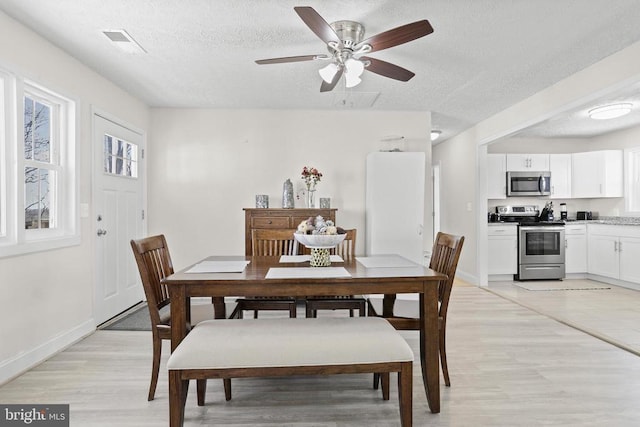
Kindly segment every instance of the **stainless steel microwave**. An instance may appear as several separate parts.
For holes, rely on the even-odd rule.
[[[551,194],[551,172],[547,171],[533,172],[535,171],[529,172],[517,171],[519,172],[507,172],[507,196],[513,197],[522,196],[546,196]]]

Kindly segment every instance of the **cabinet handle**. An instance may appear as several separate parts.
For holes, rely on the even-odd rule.
[[[568,242],[565,238],[565,248],[569,247],[568,246]]]
[[[622,252],[622,246],[621,242],[618,242],[618,251],[621,252]]]
[[[268,224],[272,224],[272,220],[270,220],[269,219]]]
[[[618,250],[618,242],[616,241],[614,241],[614,252],[617,252]]]

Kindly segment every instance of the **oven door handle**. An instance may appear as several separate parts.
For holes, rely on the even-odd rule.
[[[565,227],[561,225],[545,225],[541,226],[520,226],[520,231],[564,231]]]

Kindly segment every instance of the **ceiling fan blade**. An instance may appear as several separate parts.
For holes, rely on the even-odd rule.
[[[386,77],[406,82],[416,75],[412,72],[406,69],[388,62],[369,57],[361,57],[360,60],[369,61],[369,65],[364,69],[380,75]]]
[[[373,36],[359,43],[354,50],[356,50],[362,46],[367,44],[371,46],[371,50],[367,52],[377,51],[385,49],[409,42],[427,35],[434,31],[428,20],[421,20],[386,31]]]
[[[336,86],[342,75],[344,71],[343,67],[340,67],[338,71],[335,75],[331,83],[327,83],[327,82],[323,80],[321,85],[320,92],[327,92],[333,90],[335,86]]]
[[[304,6],[302,7],[294,7],[295,11],[310,29],[322,40],[326,43],[332,42],[337,44],[341,49],[342,43],[340,39],[333,29],[312,7]]]
[[[255,62],[260,65],[269,64],[286,63],[308,61],[318,59],[324,55],[305,55],[301,56],[286,57],[256,60]]]

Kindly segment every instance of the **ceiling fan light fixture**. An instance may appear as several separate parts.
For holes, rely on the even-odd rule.
[[[620,103],[616,104],[612,104],[599,107],[589,110],[588,114],[591,119],[600,120],[604,120],[616,118],[623,116],[630,113],[633,108],[633,104],[629,103]]]
[[[332,83],[333,79],[339,70],[339,66],[335,63],[331,63],[326,66],[320,69],[319,73],[323,80],[327,83]]]
[[[350,58],[345,61],[346,74],[350,74],[354,75],[357,77],[361,76],[364,71],[365,66],[363,62],[359,60],[352,58]]]
[[[363,62],[354,58],[350,58],[345,61],[345,85],[348,89],[356,86],[361,83],[360,77],[364,71],[365,66]]]
[[[356,86],[361,83],[362,80],[357,76],[346,72],[345,77],[345,85],[347,88],[351,88]]]

